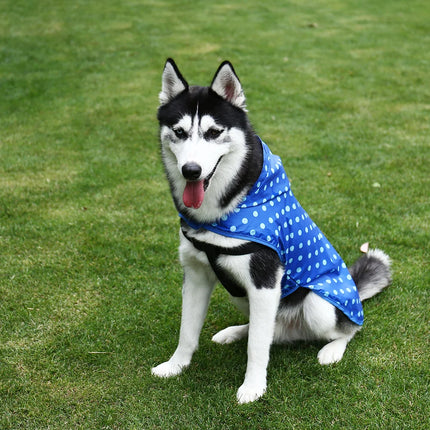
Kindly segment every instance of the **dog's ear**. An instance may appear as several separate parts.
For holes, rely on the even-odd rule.
[[[224,61],[219,67],[213,79],[211,86],[210,86],[212,90],[229,102],[245,111],[246,111],[246,99],[240,82],[230,62]]]
[[[182,92],[188,89],[188,84],[181,74],[174,61],[169,58],[166,62],[163,72],[162,77],[162,89],[159,95],[160,106],[167,103]]]

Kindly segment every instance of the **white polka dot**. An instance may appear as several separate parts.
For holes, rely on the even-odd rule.
[[[270,222],[268,223],[273,223],[274,221],[272,217],[269,217],[268,221]]]
[[[267,206],[263,205],[262,208],[263,211],[267,211]]]
[[[265,227],[266,227],[264,223],[261,223],[260,226],[261,229],[265,229]]]
[[[299,266],[296,270],[297,273],[301,273],[302,272],[302,268],[300,267]]]
[[[258,212],[257,211],[253,211],[253,215],[254,217],[258,217]]]
[[[231,232],[235,232],[236,230],[236,226],[231,226],[230,229]]]
[[[242,221],[243,224],[247,224],[248,223],[248,219],[247,218],[243,218]]]
[[[257,233],[256,232],[253,228],[251,231],[250,229],[250,235],[253,236]]]
[[[271,236],[269,235],[268,234],[267,238],[266,238],[269,243],[271,240]]]

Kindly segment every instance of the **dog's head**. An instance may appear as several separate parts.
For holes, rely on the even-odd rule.
[[[167,59],[162,76],[162,89],[159,96],[160,104],[158,115],[163,160],[177,207],[182,212],[196,214],[197,208],[200,220],[211,221],[215,209],[218,214],[223,205],[223,199],[232,183],[239,174],[247,157],[249,147],[247,134],[251,130],[246,113],[245,98],[241,84],[231,64],[226,61],[220,65],[209,87],[189,86],[172,59]]]

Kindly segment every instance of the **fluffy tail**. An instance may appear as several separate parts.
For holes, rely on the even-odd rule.
[[[363,255],[349,270],[352,277],[357,287],[361,301],[365,300],[374,296],[391,283],[390,258],[382,250],[374,249]]]

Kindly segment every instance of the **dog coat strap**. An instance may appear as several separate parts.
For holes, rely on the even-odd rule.
[[[232,248],[222,247],[210,244],[196,239],[188,235],[184,229],[181,229],[182,232],[186,239],[192,243],[196,249],[212,255],[217,254],[230,255],[237,256],[249,254],[253,253],[261,249],[263,245],[261,245],[255,242],[249,242]]]

